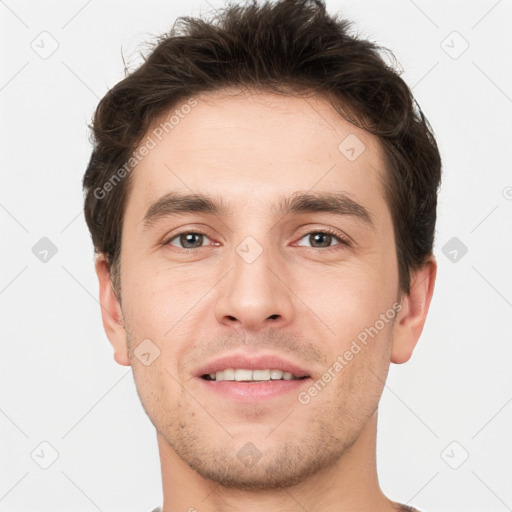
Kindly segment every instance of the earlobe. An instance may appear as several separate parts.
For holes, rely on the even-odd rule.
[[[410,358],[423,330],[433,293],[437,271],[437,263],[433,255],[428,260],[414,275],[411,281],[410,293],[402,298],[402,309],[397,317],[395,326],[393,343],[391,355],[391,362],[398,364],[407,362]]]
[[[108,262],[103,254],[99,254],[96,259],[95,267],[97,276],[99,281],[99,290],[102,320],[105,331],[110,342],[114,350],[114,358],[117,363],[124,366],[131,366],[127,352],[126,333],[123,323],[123,318],[121,306],[112,286],[110,276],[110,267]]]

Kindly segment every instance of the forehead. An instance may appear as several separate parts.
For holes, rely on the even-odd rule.
[[[233,206],[239,211],[245,207],[261,208],[261,213],[270,212],[269,206],[275,199],[293,195],[296,191],[327,192],[344,192],[360,202],[366,203],[367,209],[381,217],[387,208],[384,198],[383,181],[386,177],[381,146],[377,138],[345,120],[326,99],[317,96],[305,98],[272,94],[242,93],[226,90],[200,95],[176,105],[152,125],[141,143],[150,147],[133,172],[128,210],[137,210],[137,221],[156,199],[170,192],[206,194],[223,198],[225,204]]]

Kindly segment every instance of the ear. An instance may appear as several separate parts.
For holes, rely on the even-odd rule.
[[[410,294],[403,296],[401,303],[403,308],[398,315],[396,321],[391,356],[391,362],[398,364],[407,362],[410,358],[422,332],[426,319],[433,293],[437,271],[437,262],[432,254],[427,261],[413,276],[411,280]]]
[[[101,254],[96,257],[95,269],[99,282],[99,289],[101,310],[103,325],[108,338],[114,350],[114,358],[117,363],[124,366],[130,366],[130,362],[127,353],[126,334],[123,322],[121,306],[112,286],[110,276],[110,266],[104,255]]]

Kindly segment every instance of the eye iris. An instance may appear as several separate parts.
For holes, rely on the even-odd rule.
[[[331,243],[332,237],[332,235],[325,233],[315,233],[310,235],[310,242],[312,246],[317,247],[329,247]],[[318,241],[321,245],[315,245]]]
[[[182,246],[186,248],[190,248],[201,247],[202,245],[203,239],[203,235],[202,235],[198,233],[188,233],[180,235],[180,242]],[[194,243],[194,238],[195,240],[196,238],[196,243]],[[198,244],[197,242],[198,240],[199,242]],[[192,244],[190,245],[187,244]]]

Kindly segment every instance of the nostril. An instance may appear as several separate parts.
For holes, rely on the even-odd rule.
[[[275,314],[270,316],[267,318],[274,320],[279,318],[279,315],[277,314]]]

